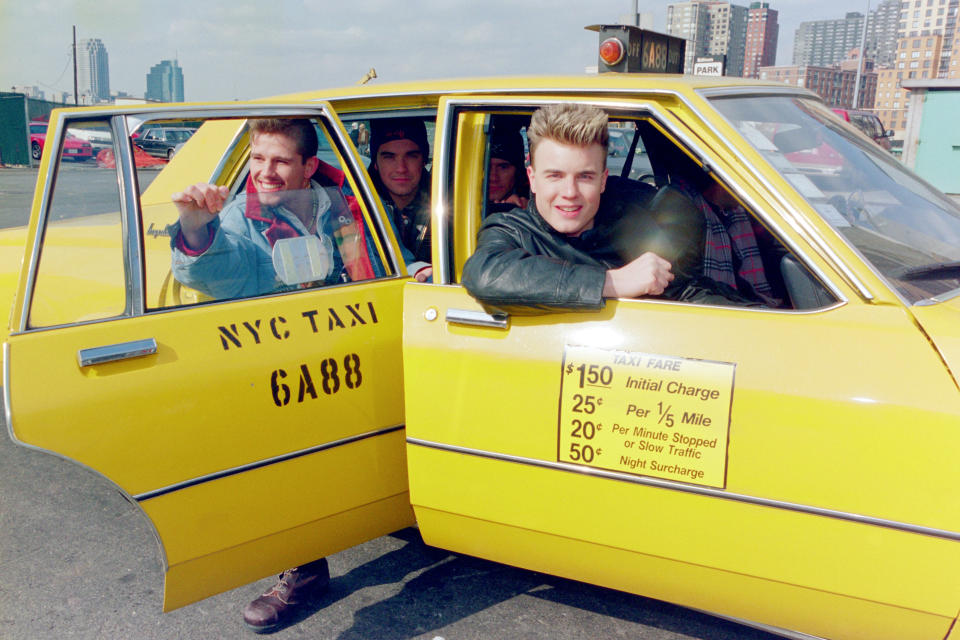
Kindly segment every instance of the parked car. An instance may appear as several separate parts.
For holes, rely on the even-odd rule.
[[[885,150],[890,151],[891,147],[891,139],[894,134],[893,130],[885,130],[882,123],[877,115],[868,111],[834,108],[833,111],[846,121],[852,124],[873,140]]]
[[[54,162],[40,175],[30,227],[4,233],[0,255],[18,271],[3,358],[7,428],[14,441],[77,461],[112,482],[152,523],[163,551],[165,611],[413,524],[429,545],[677,603],[793,637],[956,640],[960,599],[960,208],[835,115],[819,97],[801,88],[741,79],[633,74],[592,77],[500,78],[353,87],[304,93],[268,101],[55,110],[51,122],[61,133],[80,119],[127,130],[146,120],[204,121],[189,144],[142,188],[129,139],[115,141],[115,173],[88,172],[65,188]],[[597,105],[643,152],[644,182],[630,178],[641,158],[630,158],[606,183],[609,192],[651,191],[699,181],[723,191],[744,211],[772,296],[764,305],[722,306],[657,299],[610,299],[597,311],[512,316],[482,307],[461,285],[461,274],[489,205],[483,187],[492,117],[528,117],[541,105],[566,101]],[[172,277],[169,227],[178,217],[169,195],[201,180],[228,186],[232,197],[246,192],[249,154],[248,119],[297,116],[314,121],[332,171],[355,199],[363,233],[374,241],[377,275],[367,279],[238,299],[212,299]],[[398,113],[434,124],[431,174],[433,283],[412,281],[373,182],[346,132],[353,122],[396,117]]]
[[[141,130],[135,144],[153,156],[169,159],[173,158],[177,146],[187,141],[194,133],[194,129],[182,127],[173,128],[169,127],[155,127]]]
[[[69,132],[73,137],[87,142],[91,145],[94,156],[103,149],[112,148],[112,133],[107,129],[102,127],[94,128],[83,126],[77,126],[70,129]]]
[[[93,157],[93,148],[90,143],[78,138],[70,132],[64,137],[63,150],[63,157],[78,162],[88,160]],[[28,126],[31,149],[31,157],[36,161],[40,160],[45,142],[48,125],[46,121],[31,121]]]

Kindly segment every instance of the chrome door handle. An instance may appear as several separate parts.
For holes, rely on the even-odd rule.
[[[447,308],[445,319],[449,323],[505,329],[509,328],[509,315],[504,313],[490,314],[481,311],[451,308]]]
[[[157,344],[154,338],[145,339],[111,345],[82,349],[78,351],[78,366],[82,367],[156,354],[157,352]]]

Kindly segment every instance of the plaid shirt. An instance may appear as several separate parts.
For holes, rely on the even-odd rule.
[[[703,267],[704,276],[733,287],[742,294],[759,300],[772,307],[780,306],[781,301],[773,295],[772,289],[766,278],[762,259],[753,230],[750,216],[740,205],[724,210],[715,210],[698,191],[687,183],[676,183],[692,199],[705,218],[706,228]]]

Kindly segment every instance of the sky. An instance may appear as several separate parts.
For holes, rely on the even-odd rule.
[[[167,0],[160,2],[119,0],[0,0],[0,90],[9,91],[13,85],[37,86],[46,92],[73,90],[71,58],[72,27],[77,26],[78,38],[100,38],[108,51],[111,89],[142,98],[150,66],[175,57],[183,70],[186,101],[209,101],[245,99],[355,84],[372,66],[381,82],[458,77],[545,74],[580,74],[596,62],[597,34],[584,30],[587,25],[616,21],[632,9],[632,0],[354,0],[334,2],[327,0]],[[848,11],[866,12],[867,2],[859,0],[769,0],[771,8],[779,11],[780,31],[777,64],[791,64],[794,33],[801,21],[841,18]],[[666,1],[639,0],[639,11],[654,14],[654,31],[665,31]],[[749,6],[749,0],[734,3]]]

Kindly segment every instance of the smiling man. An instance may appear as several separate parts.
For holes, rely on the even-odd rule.
[[[429,147],[425,125],[422,120],[415,118],[391,118],[371,121],[371,160],[370,173],[403,250],[409,274],[422,283],[431,277],[430,198],[429,176],[425,170],[426,161],[429,156]]]
[[[337,181],[338,171],[317,159],[318,139],[314,124],[305,119],[259,119],[250,121],[250,155],[247,191],[227,204],[228,188],[200,182],[172,195],[180,218],[170,227],[173,273],[178,281],[218,299],[246,296],[366,279],[381,275],[369,236],[363,232],[363,220],[353,212]]]
[[[530,149],[530,164],[527,171],[533,196],[526,207],[488,216],[480,230],[476,250],[465,264],[462,281],[472,296],[490,306],[511,311],[599,309],[606,297],[634,297],[665,294],[675,277],[671,263],[653,251],[633,248],[625,253],[617,236],[621,227],[623,207],[606,207],[611,212],[599,215],[608,176],[606,165],[608,135],[607,116],[601,109],[577,104],[556,104],[535,111],[527,132]],[[703,227],[689,207],[680,212],[693,243],[702,242]]]

